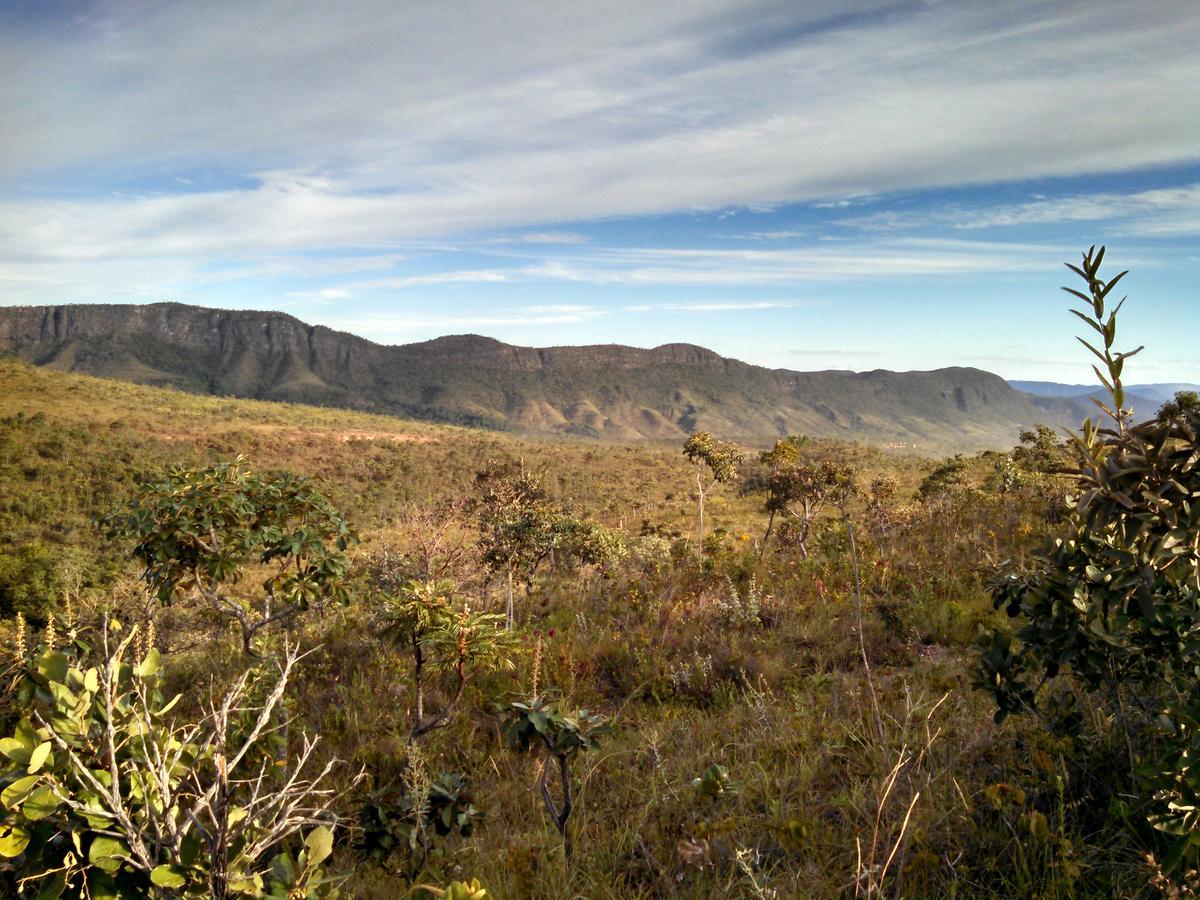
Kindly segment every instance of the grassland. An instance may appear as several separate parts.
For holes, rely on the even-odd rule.
[[[820,520],[806,558],[783,544],[758,552],[766,521],[761,498],[716,490],[706,512],[715,534],[703,564],[670,544],[692,533],[694,472],[675,446],[602,446],[581,441],[530,441],[499,434],[305,406],[202,397],[0,362],[0,593],[6,614],[20,609],[39,622],[72,591],[86,608],[155,615],[162,649],[181,687],[218,683],[245,662],[229,631],[186,605],[158,611],[139,597],[128,547],[105,541],[92,521],[173,464],[198,464],[243,455],[262,469],[286,468],[312,475],[364,538],[353,560],[357,601],[295,625],[290,637],[314,648],[293,697],[294,729],[322,735],[321,752],[347,761],[342,776],[364,767],[368,778],[347,802],[348,817],[370,792],[403,781],[409,698],[405,658],[373,628],[365,574],[380,549],[418,544],[438,502],[471,494],[474,474],[491,459],[518,459],[543,472],[553,494],[582,516],[629,533],[630,558],[605,569],[551,566],[520,601],[521,633],[529,650],[538,642],[542,684],[554,685],[571,705],[599,710],[612,721],[613,732],[577,766],[577,809],[570,822],[577,853],[568,864],[536,790],[537,764],[503,749],[493,705],[508,692],[530,687],[533,653],[524,654],[515,672],[489,675],[469,686],[462,714],[421,746],[433,770],[463,772],[486,819],[473,836],[437,843],[416,882],[477,876],[497,898],[850,897],[881,878],[881,895],[911,897],[1136,896],[1150,891],[1140,854],[1154,839],[1090,809],[1065,771],[1069,747],[1016,718],[995,726],[989,700],[972,687],[977,628],[994,620],[986,582],[1001,559],[1020,559],[1054,526],[1048,515],[1057,487],[1046,479],[1004,495],[995,490],[994,454],[968,459],[965,484],[916,503],[912,494],[936,462],[844,444],[813,443],[811,456],[853,464],[863,485],[890,476],[899,488],[887,505],[852,504],[858,556],[849,553],[847,524],[835,515]],[[394,898],[411,890],[400,860],[365,860],[348,837],[334,853],[348,896]],[[482,604],[499,609],[502,592],[469,557],[456,573]],[[714,764],[729,774],[720,791],[706,791],[702,776]],[[862,616],[857,607],[854,565],[861,567]]]

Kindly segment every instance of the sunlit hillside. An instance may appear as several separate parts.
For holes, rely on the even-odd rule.
[[[832,500],[819,504],[809,532],[788,512],[770,521],[751,466],[738,481],[715,485],[673,445],[624,447],[567,441],[525,441],[495,433],[298,405],[212,398],[51,371],[0,361],[1,594],[7,615],[22,612],[28,640],[47,640],[44,629],[99,628],[105,614],[153,631],[169,688],[188,689],[181,714],[200,716],[205,697],[249,663],[229,622],[184,591],[169,608],[145,598],[129,540],[106,536],[97,521],[175,466],[197,467],[245,456],[248,467],[308,474],[363,539],[349,549],[348,595],[253,639],[262,653],[291,643],[310,652],[292,675],[291,735],[321,736],[317,759],[332,760],[342,827],[325,864],[352,897],[390,897],[416,883],[478,879],[496,897],[834,896],[867,878],[902,896],[995,896],[1037,891],[1119,892],[1146,881],[1130,854],[1056,804],[1055,781],[1028,754],[1063,752],[1027,718],[994,725],[991,700],[973,688],[977,628],[996,621],[986,587],[993,565],[1034,548],[1057,483],[1037,470],[1035,449],[940,462],[841,444],[801,442],[802,458],[849,473],[857,486],[843,513]],[[411,651],[386,626],[395,578],[436,572],[454,579],[460,603],[504,618],[509,587],[483,556],[489,483],[476,481],[479,471],[520,461],[547,488],[546,513],[597,525],[623,549],[585,562],[566,543],[514,583],[512,669],[481,667],[446,722],[410,744],[413,718]],[[536,785],[546,760],[506,751],[500,707],[531,692],[604,719],[595,745],[568,762],[574,809],[566,827],[574,851],[568,861]],[[418,781],[454,772],[454,816],[470,808],[468,834],[412,825],[404,803]],[[453,678],[426,674],[426,710],[453,700]],[[697,472],[707,491],[705,556],[696,559]],[[251,604],[264,570],[250,562],[244,579],[229,589]],[[1029,834],[1031,818],[1043,808],[1051,839]],[[995,785],[1021,785],[1017,803]]]

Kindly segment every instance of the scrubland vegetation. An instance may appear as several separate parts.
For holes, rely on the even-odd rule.
[[[1197,635],[1200,421],[1188,396],[1142,422],[1125,411],[1109,282],[1089,253],[1078,298],[1112,401],[1105,420],[1067,441],[1045,427],[1014,437],[1014,450],[934,461],[800,438],[744,449],[698,433],[683,448],[543,442],[308,407],[210,399],[0,363],[0,597],[6,670],[3,706],[3,888],[32,896],[521,897],[990,897],[1193,896],[1199,882]]]

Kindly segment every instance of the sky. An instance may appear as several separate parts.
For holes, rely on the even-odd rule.
[[[223,308],[276,310],[385,343],[407,343],[453,333],[482,333],[519,345],[696,343],[753,363],[791,369],[920,369],[973,365],[1009,377],[1086,383],[1092,377],[1063,286],[1074,278],[1062,265],[1093,243],[1107,245],[1107,274],[1128,268],[1117,347],[1147,346],[1125,369],[1128,381],[1200,381],[1200,5],[1194,1],[866,2],[743,0],[532,2],[436,1],[79,2],[0,0],[0,305],[176,301]]]

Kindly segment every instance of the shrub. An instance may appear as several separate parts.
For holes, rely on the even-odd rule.
[[[330,599],[346,602],[349,596],[344,581],[349,565],[344,551],[358,540],[343,517],[305,477],[285,472],[268,479],[252,471],[241,455],[233,461],[199,469],[174,468],[164,481],[144,485],[138,498],[127,507],[104,518],[109,538],[133,538],[133,555],[144,564],[143,577],[165,605],[181,594],[198,597],[221,615],[238,622],[246,653],[258,631],[272,624],[289,620],[310,607]],[[240,596],[234,589],[251,564],[273,565],[276,571],[262,582],[261,596]]]
[[[303,737],[298,754],[290,759],[280,742],[284,726],[275,717],[300,654],[289,650],[271,673],[262,667],[245,671],[197,722],[181,722],[174,713],[181,696],[166,700],[161,690],[160,657],[151,647],[135,662],[136,627],[121,637],[119,624],[111,621],[99,634],[100,661],[88,667],[83,642],[70,651],[46,649],[30,658],[21,691],[26,716],[0,747],[12,765],[3,777],[0,855],[15,859],[23,882],[40,883],[42,897],[56,897],[69,887],[80,896],[321,897],[334,882],[320,868],[331,851],[336,818],[329,809],[339,795],[326,785],[336,759],[316,767],[313,754],[317,741]]]
[[[1070,267],[1087,282],[1088,293],[1066,289],[1086,302],[1086,312],[1074,312],[1099,335],[1102,349],[1080,339],[1103,365],[1094,369],[1111,396],[1111,404],[1096,401],[1113,425],[1100,429],[1089,420],[1072,440],[1078,496],[1066,516],[1066,528],[1027,569],[1003,572],[994,584],[994,603],[1021,623],[1015,635],[998,632],[987,637],[977,681],[996,699],[998,721],[1012,713],[1035,710],[1060,729],[1078,729],[1082,717],[1077,711],[1085,700],[1102,707],[1113,724],[1130,772],[1144,778],[1145,791],[1153,793],[1151,823],[1177,838],[1167,867],[1200,849],[1199,778],[1193,771],[1193,745],[1200,708],[1196,677],[1200,660],[1200,418],[1174,415],[1131,426],[1121,379],[1124,361],[1137,352],[1113,352],[1118,306],[1105,315],[1107,297],[1125,272],[1106,282],[1097,275],[1105,249],[1085,253],[1082,267]],[[1138,759],[1157,754],[1157,761],[1143,768]]]

